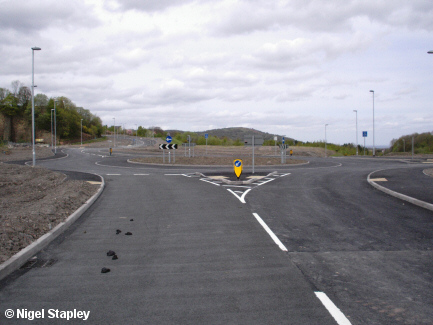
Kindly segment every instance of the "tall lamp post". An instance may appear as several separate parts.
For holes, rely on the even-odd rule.
[[[83,140],[82,142],[83,134],[83,119],[81,119],[81,147],[83,144]]]
[[[114,145],[113,146],[115,147],[116,136],[115,127],[115,118],[113,118],[114,122],[113,123],[114,137]]]
[[[429,54],[433,54],[433,49],[432,51],[428,51],[427,53]]]
[[[354,110],[352,111],[356,113],[356,154],[358,157],[358,131],[357,116],[357,110]]]
[[[32,148],[33,162],[32,164],[33,168],[36,164],[35,153],[35,123],[34,104],[34,86],[35,88],[34,81],[34,51],[37,51],[42,49],[38,47],[33,47],[31,48],[32,50]]]
[[[372,91],[373,97],[373,157],[375,157],[375,127],[374,110],[374,90],[370,90],[371,93]]]
[[[138,124],[135,124],[136,128],[136,146],[138,146]]]
[[[327,156],[327,126],[330,124],[325,124],[325,159]]]
[[[56,126],[56,105],[57,101],[55,98],[54,103],[54,145],[55,155],[57,152],[57,143]]]
[[[53,125],[53,113],[54,109],[51,109],[51,148],[53,152],[54,147],[54,143],[53,136],[54,138],[53,132],[54,134]]]

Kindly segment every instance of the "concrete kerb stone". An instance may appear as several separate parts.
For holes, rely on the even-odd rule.
[[[260,177],[250,179],[246,181],[232,181],[225,179],[221,179],[221,181],[227,184],[232,185],[248,185],[258,180],[263,179],[267,177],[273,176],[277,174],[279,172],[275,171],[271,173],[270,173],[267,175]]]
[[[376,183],[375,181],[371,180],[370,176],[374,173],[381,171],[382,170],[378,170],[370,173],[367,178],[368,183],[372,186],[381,191],[399,199],[403,200],[431,211],[433,211],[433,204],[405,195],[391,190],[387,188]]]
[[[233,181],[225,179],[224,178],[218,179],[218,182],[220,182],[231,185],[247,185],[252,183],[255,181],[266,178],[267,177],[274,176],[279,172],[275,171],[267,175],[254,178],[250,179],[246,181]],[[201,177],[207,180],[210,180],[215,181],[214,179],[210,178],[202,173],[198,172],[194,172],[196,173],[191,173],[185,174],[186,176],[191,177]]]
[[[99,197],[105,188],[105,181],[103,177],[97,174],[102,180],[101,185],[97,192],[63,222],[60,223],[54,228],[29,245],[0,265],[0,281],[26,263],[29,259],[35,255],[71,226]]]
[[[173,164],[165,163],[167,164],[159,163],[147,163],[132,161],[131,159],[127,159],[127,163],[136,164],[148,165],[152,166],[173,167],[192,167],[199,168],[204,167],[202,168],[210,167],[214,167],[218,168],[222,167],[226,168],[227,167],[231,167],[233,166],[228,164],[226,165],[201,165],[181,164]],[[275,167],[286,166],[284,167],[291,166],[289,167],[300,166],[305,165],[311,163],[308,161],[305,162],[296,164],[275,165],[256,165],[256,167]]]

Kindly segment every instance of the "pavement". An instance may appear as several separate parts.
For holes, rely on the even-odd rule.
[[[375,171],[370,175],[370,179],[381,186],[394,192],[431,204],[433,204],[433,178],[423,173],[423,170],[430,167],[429,165],[425,165],[415,168],[398,168]]]
[[[51,169],[94,173],[104,177],[106,186],[103,195],[65,232],[39,253],[34,267],[19,270],[0,283],[0,322],[7,324],[28,323],[29,315],[18,318],[16,313],[45,311],[44,318],[34,318],[32,324],[66,323],[60,312],[75,311],[73,323],[83,321],[78,317],[89,311],[88,323],[197,324],[430,324],[433,317],[433,229],[431,221],[431,211],[409,204],[376,190],[367,183],[367,176],[373,172],[374,178],[387,178],[387,186],[395,188],[418,178],[410,193],[423,199],[426,192],[431,193],[430,179],[419,175],[422,165],[406,165],[396,160],[364,159],[310,159],[309,165],[280,167],[273,176],[268,168],[256,168],[258,175],[266,177],[247,185],[232,185],[191,175],[197,173],[216,176],[230,173],[230,168],[209,168],[198,170],[183,167],[131,166],[125,157],[102,158],[90,150],[68,150],[68,159],[44,161],[43,165]],[[111,249],[119,256],[116,261],[106,255]],[[8,320],[3,316],[10,310],[16,314]],[[57,318],[48,319],[54,309],[58,311]],[[330,308],[320,297],[329,297]],[[103,267],[110,269],[109,273],[100,273]]]

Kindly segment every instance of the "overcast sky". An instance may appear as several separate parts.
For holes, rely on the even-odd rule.
[[[325,140],[325,124],[327,124],[327,141],[341,144],[356,141],[354,109],[358,111],[359,144],[363,144],[362,131],[368,131],[367,146],[372,144],[373,116],[373,89],[375,114],[375,145],[388,145],[391,140],[405,134],[433,131],[433,55],[426,52],[433,49],[433,0],[296,0],[280,1],[248,0],[241,1],[193,0],[67,0],[0,0],[0,87],[9,88],[12,81],[18,80],[31,87],[31,46],[41,47],[42,51],[35,52],[35,93],[42,92],[50,97],[65,96],[100,117],[105,124],[123,125],[127,128],[157,126],[167,129],[202,131],[215,128],[242,126],[287,136],[304,141]]]

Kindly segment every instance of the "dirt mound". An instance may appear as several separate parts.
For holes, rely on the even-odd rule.
[[[83,204],[97,191],[98,186],[92,185],[84,181],[69,180],[64,174],[53,172],[43,168],[0,163],[0,264],[43,235],[63,221]]]

